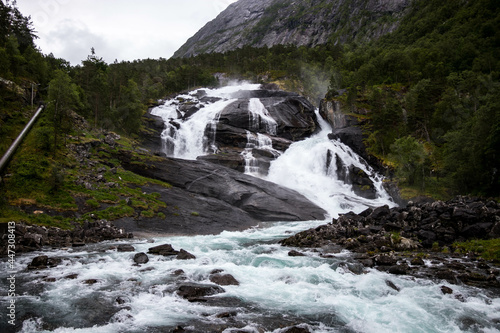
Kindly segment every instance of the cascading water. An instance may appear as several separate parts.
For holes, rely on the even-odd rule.
[[[258,132],[261,130],[261,123],[263,125],[265,132],[271,135],[276,135],[277,126],[277,122],[273,119],[265,107],[262,103],[258,98],[251,98],[249,101],[249,113],[251,128],[253,131]]]
[[[332,218],[349,211],[360,212],[368,207],[386,205],[395,206],[382,186],[382,179],[356,154],[347,146],[338,141],[329,141],[328,134],[331,129],[330,125],[317,114],[317,120],[321,129],[319,133],[305,140],[293,143],[283,155],[272,147],[271,137],[277,134],[277,124],[259,98],[249,98],[248,103],[249,130],[246,130],[247,142],[241,154],[245,164],[245,173],[266,179],[270,181],[296,190],[329,212]],[[257,90],[261,86],[253,84],[244,84],[215,89],[196,90],[168,101],[164,105],[154,109],[152,113],[165,119],[166,128],[163,134],[166,155],[189,160],[213,152],[217,152],[218,148],[214,143],[218,118],[225,107],[236,101],[233,97],[235,92]],[[375,187],[376,199],[367,199],[356,195],[353,191],[352,186],[337,178],[337,164],[328,160],[328,154],[335,156],[346,166],[352,165],[361,169],[369,176]],[[264,152],[273,159],[279,157],[271,163],[271,167],[267,176],[254,156],[254,152]],[[190,115],[179,108],[179,100],[189,101],[188,105],[200,110]],[[205,92],[204,99],[200,97],[200,91]]]
[[[193,160],[200,156],[205,155],[210,152],[216,152],[217,150],[213,143],[218,117],[221,111],[227,106],[237,99],[230,98],[232,94],[241,90],[256,90],[261,86],[257,84],[242,84],[216,89],[203,89],[193,91],[185,95],[180,95],[173,99],[166,101],[164,105],[158,107],[152,110],[152,114],[162,117],[165,121],[166,127],[162,135],[164,146],[164,150],[167,156]],[[188,100],[190,105],[200,111],[191,114],[178,108],[179,100]],[[200,90],[206,93],[203,97],[199,97]]]
[[[288,248],[277,245],[278,241],[303,230],[321,225],[326,221],[303,221],[282,223],[264,223],[256,228],[240,232],[224,232],[218,235],[187,237],[155,237],[155,245],[142,239],[123,242],[135,246],[134,253],[116,251],[116,243],[109,242],[72,249],[53,249],[17,256],[13,267],[5,260],[0,262],[0,332],[9,332],[12,328],[4,315],[11,298],[5,297],[10,286],[7,277],[16,275],[16,298],[17,331],[26,333],[45,332],[69,333],[154,332],[180,331],[179,325],[187,332],[284,332],[283,327],[297,325],[312,332],[406,332],[500,332],[500,296],[489,291],[453,284],[454,295],[445,294],[440,290],[443,284],[407,276],[397,276],[371,269],[356,275],[347,267],[355,263],[347,251],[325,258],[312,251],[301,257],[289,257]],[[310,138],[294,144],[272,164],[267,179],[295,189],[329,211],[332,217],[349,210],[359,211],[368,206],[392,204],[372,169],[346,146],[327,139],[328,127],[318,116],[323,131]],[[206,126],[216,120],[221,109],[232,102],[230,93],[242,89],[258,89],[256,85],[205,91],[208,97],[218,97],[203,101],[194,93],[182,96],[200,109],[191,116],[188,111],[178,109],[175,99],[154,110],[171,125],[164,133],[170,155],[183,158],[194,158],[208,152]],[[338,164],[327,161],[336,155],[345,166],[354,165],[369,175],[378,189],[378,198],[370,200],[357,196],[350,186],[336,179]],[[224,292],[196,302],[187,301],[176,293],[182,284],[212,284],[210,277],[214,271],[231,274],[240,285],[223,286]],[[133,257],[136,252],[148,252],[148,247],[169,242],[176,250],[183,249],[195,255],[195,260],[177,260],[173,257],[149,255],[149,262],[141,265],[134,264]],[[61,260],[59,266],[39,271],[25,269],[33,258],[42,254]],[[250,133],[248,150],[269,146],[269,137],[264,134]],[[427,267],[434,264],[426,260]]]
[[[339,141],[332,141],[327,137],[332,127],[317,114],[317,119],[321,128],[320,132],[310,138],[292,144],[286,152],[271,164],[267,180],[296,190],[329,212],[332,217],[338,217],[338,214],[352,211],[358,213],[370,206],[380,206],[386,204],[390,206],[395,206],[391,199],[382,186],[382,178],[374,172],[370,166],[349,147]],[[337,172],[337,164],[328,160],[329,154],[338,157],[346,167],[352,165],[362,170],[369,176],[377,191],[377,199],[370,200],[357,195],[352,191],[352,186],[338,179]]]
[[[273,158],[277,158],[282,153],[272,147],[272,140],[268,135],[260,133],[254,133],[247,130],[247,143],[246,147],[242,153],[242,155],[245,161],[245,173],[257,177],[263,177],[259,160],[254,157],[253,153],[255,149],[260,151],[264,151],[270,153]]]

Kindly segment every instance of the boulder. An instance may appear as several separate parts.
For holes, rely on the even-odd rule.
[[[288,252],[288,256],[294,257],[301,256],[305,256],[305,254],[295,250],[292,250]]]
[[[28,269],[32,270],[37,269],[43,269],[47,268],[48,264],[48,256],[44,255],[40,256],[38,256],[32,259],[31,263],[28,265]]]
[[[176,293],[180,296],[191,301],[195,301],[200,298],[226,292],[224,289],[217,285],[205,284],[187,283],[179,286]]]
[[[144,264],[148,262],[149,261],[149,257],[145,253],[141,252],[134,255],[133,260],[136,264]]]
[[[117,251],[120,252],[131,252],[135,251],[135,247],[129,244],[121,244],[117,246]]]
[[[210,277],[210,281],[218,285],[224,286],[233,285],[239,285],[239,282],[230,274],[212,274]]]
[[[177,255],[176,259],[181,260],[185,260],[196,259],[196,256],[188,252],[183,249],[181,249]]]
[[[179,253],[179,251],[174,250],[171,245],[172,244],[165,244],[157,246],[148,249],[148,253],[157,255],[168,256],[178,255]]]

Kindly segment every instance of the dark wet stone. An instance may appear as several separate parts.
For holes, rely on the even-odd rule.
[[[170,256],[179,254],[179,251],[174,250],[170,244],[164,244],[162,245],[156,246],[148,249],[148,253],[153,254],[166,256]]]
[[[182,297],[189,300],[198,300],[202,297],[209,296],[225,292],[224,289],[217,285],[203,284],[199,284],[190,283],[186,284],[182,284],[177,290],[177,294]]]
[[[394,257],[387,255],[380,255],[375,258],[375,262],[377,265],[390,266],[395,265],[397,261],[398,260]]]
[[[95,284],[99,282],[99,280],[95,279],[88,279],[82,282],[85,283],[83,284],[91,285]]]
[[[237,316],[238,313],[236,311],[233,311],[229,312],[224,312],[216,315],[217,318],[228,318]]]
[[[416,257],[411,260],[411,265],[418,266],[424,266],[425,264],[425,263],[421,257]]]
[[[435,273],[436,278],[446,280],[450,282],[455,282],[456,280],[455,273],[449,269],[441,269]]]
[[[185,260],[196,259],[196,256],[182,249],[181,249],[178,254],[176,258],[176,259],[181,260]]]
[[[292,250],[288,252],[288,256],[294,257],[303,256],[307,256],[303,253],[299,252],[295,250]]]
[[[311,333],[311,331],[309,329],[309,328],[297,326],[293,326],[293,327],[286,328],[281,331],[283,333]]]
[[[389,267],[390,268],[386,271],[389,273],[397,275],[403,275],[407,274],[407,266],[405,265],[396,265]]]
[[[179,270],[174,270],[176,271],[172,272],[172,275],[178,276],[183,275],[186,273],[181,269],[177,269]]]
[[[115,302],[120,305],[122,305],[131,301],[130,300],[128,297],[120,296],[116,298]]]
[[[233,285],[239,285],[239,282],[230,274],[215,274],[210,276],[210,281],[214,283],[222,286]]]
[[[441,286],[441,290],[443,294],[451,294],[453,293],[453,289],[450,288],[446,286]]]
[[[135,251],[135,247],[129,244],[120,244],[119,246],[118,244],[117,251],[120,252],[131,252]]]
[[[395,290],[399,292],[400,290],[401,289],[397,287],[392,281],[388,280],[384,281],[386,282],[386,285]]]
[[[141,252],[134,255],[133,259],[136,264],[144,264],[148,262],[149,261],[149,257],[145,253]]]
[[[32,270],[37,269],[43,269],[47,268],[48,262],[48,256],[44,255],[40,256],[36,256],[38,257],[33,258],[32,262],[28,265],[28,269]]]

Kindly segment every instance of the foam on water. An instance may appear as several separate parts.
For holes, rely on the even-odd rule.
[[[48,252],[49,257],[63,258],[63,265],[39,272],[25,271],[25,267],[37,253],[20,256],[17,261],[18,275],[24,295],[18,298],[18,306],[35,314],[35,319],[25,320],[23,332],[45,332],[42,322],[58,327],[54,332],[134,332],[170,329],[178,325],[202,331],[211,325],[230,325],[236,323],[237,327],[265,328],[267,332],[279,332],[279,327],[269,323],[287,320],[308,325],[316,332],[493,332],[500,329],[500,298],[470,287],[452,286],[455,295],[442,295],[440,285],[426,280],[391,275],[374,270],[357,276],[345,268],[344,263],[349,261],[349,253],[342,253],[333,258],[322,258],[312,252],[306,257],[288,257],[289,248],[279,246],[276,241],[306,228],[319,226],[324,221],[310,221],[293,223],[275,223],[242,232],[225,232],[219,235],[207,236],[156,238],[154,244],[143,241],[132,242],[137,252],[145,252],[154,245],[169,243],[176,249],[182,248],[195,255],[197,259],[183,261],[168,257],[150,255],[150,262],[140,266],[133,265],[132,253],[117,252],[105,244],[77,252],[59,250]],[[215,305],[190,302],[176,295],[175,291],[180,282],[210,283],[209,275],[216,268],[234,276],[240,282],[240,286],[224,286],[225,292],[211,298],[221,300]],[[237,316],[231,319],[218,318],[217,314],[236,310]],[[184,270],[184,280],[180,281],[172,272],[180,269]],[[120,311],[116,302],[119,297],[125,301]],[[389,280],[399,288],[399,292],[386,285]],[[57,282],[46,282],[44,276],[55,278]],[[89,279],[96,279],[97,283],[90,285],[84,282]],[[78,274],[74,280],[66,277],[71,274]],[[2,284],[6,278],[2,269]],[[463,300],[454,298],[461,293]]]

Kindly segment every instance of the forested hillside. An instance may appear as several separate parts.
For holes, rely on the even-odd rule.
[[[38,103],[45,102],[48,108],[9,167],[18,169],[14,176],[3,177],[1,203],[2,207],[19,204],[26,198],[59,209],[75,209],[73,184],[76,178],[71,161],[65,160],[70,143],[101,139],[110,131],[118,132],[131,147],[144,130],[143,117],[148,107],[170,94],[195,87],[219,85],[219,80],[244,79],[265,83],[274,83],[285,89],[302,93],[318,106],[320,98],[339,101],[344,112],[358,118],[363,129],[368,150],[392,168],[399,183],[410,190],[409,196],[425,193],[442,197],[457,194],[472,194],[499,197],[500,101],[500,2],[493,0],[447,2],[432,0],[414,0],[395,31],[371,42],[356,41],[343,44],[333,39],[325,44],[312,47],[288,45],[256,48],[245,46],[229,52],[204,54],[189,58],[149,59],[108,64],[99,57],[99,50],[89,49],[89,55],[80,65],[72,66],[65,60],[42,54],[35,45],[36,35],[29,18],[11,4],[0,3],[0,153],[4,152],[29,119]],[[11,216],[2,208],[3,219]]]
[[[401,23],[399,29],[371,44],[355,47],[345,52],[336,64],[340,79],[332,79],[328,98],[341,100],[347,109],[359,115],[366,114],[365,130],[368,136],[367,143],[373,153],[393,163],[397,169],[397,175],[406,179],[408,184],[417,184],[421,187],[437,181],[439,186],[453,193],[471,193],[487,195],[498,195],[499,188],[500,144],[500,81],[500,3],[496,1],[482,0],[464,2],[448,2],[425,0],[415,2],[410,12]]]

